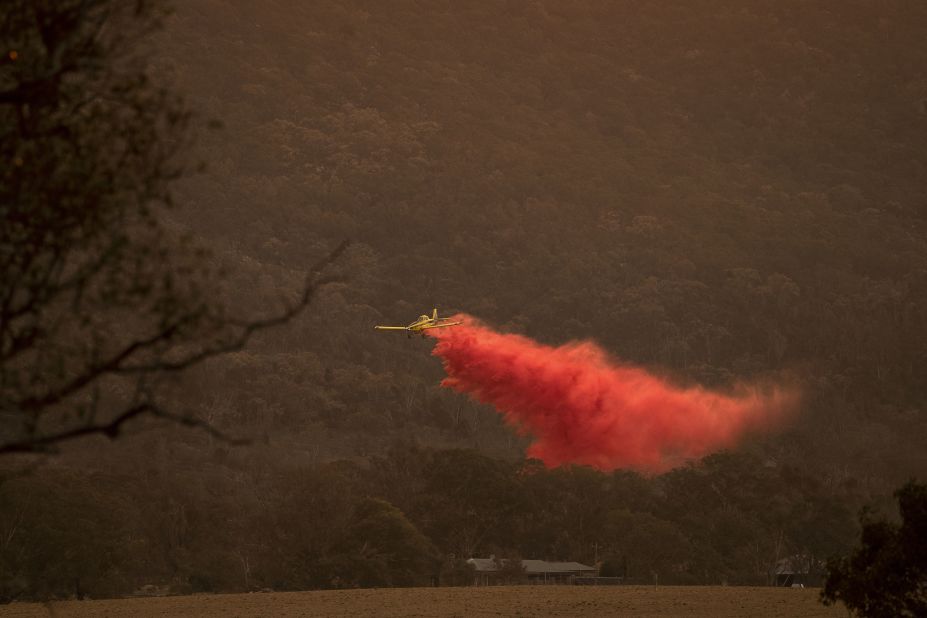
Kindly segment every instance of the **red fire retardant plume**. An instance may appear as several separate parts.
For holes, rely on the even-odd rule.
[[[518,335],[497,333],[465,315],[457,315],[464,325],[425,331],[438,341],[433,354],[441,358],[448,376],[441,384],[495,407],[510,425],[534,438],[527,455],[542,460],[549,468],[568,463],[588,464],[599,469],[633,468],[647,472],[660,472],[713,451],[734,446],[748,431],[774,427],[797,399],[793,390],[737,386],[731,394],[722,394],[699,387],[681,388],[642,369],[614,360],[592,342],[576,342],[553,348]]]

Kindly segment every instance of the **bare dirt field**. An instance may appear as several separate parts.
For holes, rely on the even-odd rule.
[[[278,593],[263,593],[59,602],[48,604],[17,603],[0,608],[0,616],[22,618],[69,617],[119,618],[124,617],[191,617],[216,618],[381,616],[386,617],[427,616],[472,618],[494,616],[542,616],[703,617],[841,617],[846,616],[845,608],[823,607],[818,601],[818,589],[798,589],[734,587],[653,587],[517,586],[513,587],[387,589]]]

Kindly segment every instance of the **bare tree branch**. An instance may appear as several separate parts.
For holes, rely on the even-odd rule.
[[[125,374],[158,371],[181,371],[212,357],[241,350],[255,333],[286,323],[298,315],[309,305],[320,288],[332,283],[345,281],[343,277],[335,276],[319,277],[323,270],[336,261],[341,254],[349,247],[351,241],[345,240],[325,258],[312,267],[307,277],[306,284],[299,300],[278,315],[249,322],[239,322],[229,319],[229,323],[239,327],[241,331],[229,341],[220,344],[214,347],[207,348],[178,361],[159,361],[155,363],[140,365],[120,365],[114,369],[114,373]]]
[[[156,409],[150,403],[143,403],[134,406],[122,412],[110,421],[106,423],[85,425],[75,428],[40,436],[36,436],[0,445],[0,454],[19,453],[41,453],[48,452],[55,445],[84,436],[95,434],[102,434],[112,438],[117,437],[123,424],[129,420],[147,413],[154,413]]]
[[[149,338],[132,342],[106,360],[96,364],[55,391],[19,402],[20,409],[33,414],[56,404],[100,379],[103,375],[148,374],[182,371],[213,357],[242,349],[254,333],[289,322],[307,307],[321,287],[344,279],[336,276],[322,277],[323,271],[337,260],[351,244],[346,239],[328,255],[313,266],[308,273],[305,286],[298,301],[278,315],[240,324],[241,332],[230,341],[201,351],[178,361],[168,362],[162,361],[144,365],[122,366],[124,361],[160,342],[168,341],[187,323],[193,320],[195,316],[185,316]],[[173,413],[147,400],[133,405],[106,422],[91,422],[75,427],[43,435],[34,435],[0,445],[0,454],[48,452],[54,445],[92,434],[102,434],[114,439],[118,436],[124,423],[134,418],[146,415],[171,421],[184,426],[202,429],[213,437],[232,445],[247,444],[247,440],[229,437],[209,423],[194,416]]]
[[[181,151],[189,142],[189,113],[179,98],[150,80],[150,65],[137,48],[140,36],[157,29],[165,12],[160,0],[57,0],[53,2],[20,2],[0,15],[0,37],[9,42],[9,53],[0,59],[0,159],[7,162],[0,173],[0,303],[0,453],[47,452],[56,444],[95,433],[115,437],[127,421],[145,415],[200,429],[224,441],[238,443],[202,419],[173,411],[150,387],[162,375],[179,373],[214,357],[244,348],[256,333],[287,323],[307,308],[323,286],[343,279],[325,272],[347,249],[346,241],[310,269],[297,299],[277,313],[256,319],[230,319],[210,291],[211,272],[169,232],[159,216],[171,203],[170,186],[185,170]]]
[[[251,440],[231,437],[207,422],[194,416],[172,413],[151,402],[143,402],[130,407],[106,422],[85,424],[81,426],[0,445],[0,455],[19,453],[47,453],[54,452],[56,447],[65,442],[91,435],[104,435],[112,439],[117,439],[127,421],[145,416],[166,420],[187,427],[201,429],[214,438],[231,445],[242,445],[249,444]]]

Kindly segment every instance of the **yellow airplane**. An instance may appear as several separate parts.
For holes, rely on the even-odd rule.
[[[452,318],[438,318],[437,309],[435,308],[431,317],[427,315],[422,315],[415,321],[407,326],[384,326],[378,325],[374,327],[377,330],[396,330],[407,331],[409,337],[416,333],[420,333],[424,338],[425,334],[424,331],[430,329],[448,327],[462,324],[462,321],[452,321]]]

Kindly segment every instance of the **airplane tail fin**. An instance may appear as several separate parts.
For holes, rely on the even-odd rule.
[[[437,320],[438,313],[436,307],[435,309],[434,307],[433,312],[432,320]]]

